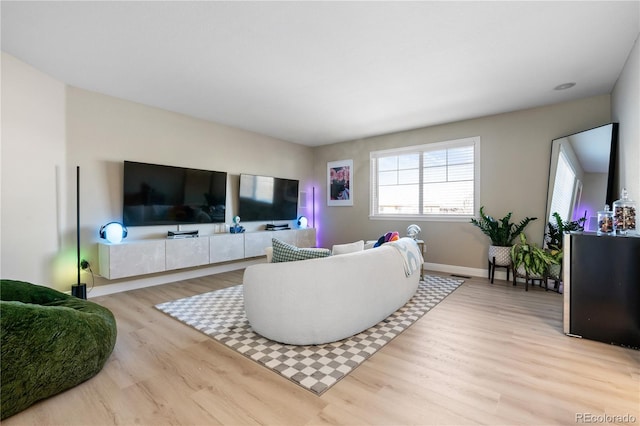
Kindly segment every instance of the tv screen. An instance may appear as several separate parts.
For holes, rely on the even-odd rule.
[[[298,196],[299,181],[295,180],[245,174],[240,174],[239,203],[239,215],[242,221],[256,221],[293,220],[297,218]]]
[[[123,222],[125,226],[141,226],[198,223],[220,223],[225,221],[226,195],[226,172],[211,171],[162,165],[124,161],[123,195]]]

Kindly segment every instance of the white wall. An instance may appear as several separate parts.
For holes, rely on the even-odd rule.
[[[626,187],[629,192],[629,197],[636,201],[640,200],[640,87],[640,37],[635,43],[612,93],[612,111],[613,121],[620,122],[618,159],[619,171],[619,187],[616,194],[620,193],[621,188]]]
[[[311,175],[312,148],[278,140],[269,137],[99,94],[75,88],[69,87],[67,92],[69,161],[87,170],[87,176],[82,178],[83,188],[83,209],[87,218],[93,218],[92,226],[120,219],[122,215],[122,161],[127,160],[222,171],[228,172],[227,205],[227,224],[237,212],[237,187],[240,172],[270,175],[286,178],[301,179],[301,188],[305,187]],[[130,230],[132,238],[166,236],[167,230],[177,227],[135,227]],[[196,225],[202,233],[213,233],[215,225]]]
[[[91,263],[96,271],[98,264],[97,247],[99,226],[122,217],[122,161],[129,160],[228,172],[227,224],[237,212],[237,189],[240,172],[299,179],[302,192],[313,183],[313,155],[312,148],[71,87],[66,86],[3,52],[2,75],[2,138],[2,278],[19,278],[67,291],[76,280],[75,207],[75,167],[81,166],[81,255]],[[178,227],[130,227],[130,239],[165,237],[167,232]],[[194,276],[194,271],[181,271],[159,276],[144,277],[146,284],[166,282]],[[140,285],[140,279],[108,281],[97,276],[96,285],[117,284],[120,289]],[[199,229],[202,235],[214,233],[213,225],[192,225],[183,229]],[[90,284],[90,278],[83,272],[82,280]],[[245,224],[250,229],[260,224]],[[309,214],[304,208],[299,214]],[[211,273],[209,268],[201,273]]]
[[[76,269],[74,265],[75,253],[67,243],[71,231],[66,210],[68,194],[65,184],[68,180],[65,153],[65,85],[29,66],[9,55],[2,53],[1,99],[2,103],[1,144],[1,226],[0,277],[7,279],[19,279],[50,286],[75,282]]]
[[[83,255],[97,266],[98,229],[102,224],[122,218],[122,163],[126,160],[228,172],[226,224],[230,224],[233,216],[237,214],[237,197],[240,172],[269,175],[300,180],[301,188],[305,188],[312,175],[312,148],[287,142],[261,135],[83,90],[69,86],[67,90],[67,144],[69,164],[80,165],[82,173],[82,217],[81,222]],[[129,239],[165,238],[168,230],[178,230],[177,226],[129,227]],[[181,229],[198,229],[201,235],[214,234],[215,224],[183,225]],[[181,279],[186,276],[184,270],[151,278],[156,283]],[[98,284],[113,284],[114,280],[99,279]],[[264,224],[244,224],[250,229]],[[138,281],[141,277],[135,277],[128,281]],[[212,273],[203,269],[202,274]]]
[[[480,136],[481,140],[481,203],[487,213],[501,217],[513,211],[512,219],[517,223],[526,216],[540,218],[527,226],[526,233],[532,241],[541,245],[546,224],[545,215],[550,157],[552,140],[610,122],[610,96],[605,95],[576,101],[402,132],[320,147],[315,150],[317,180],[326,176],[326,163],[330,161],[354,159],[354,207],[326,207],[326,177],[320,191],[319,214],[323,220],[318,231],[320,244],[329,248],[332,244],[362,239],[376,239],[387,231],[399,231],[402,235],[412,221],[368,219],[370,174],[369,155],[371,151]],[[415,221],[422,229],[421,237],[425,239],[427,248],[426,260],[431,268],[440,269],[440,265],[454,266],[454,272],[480,274],[486,269],[488,238],[468,222]]]

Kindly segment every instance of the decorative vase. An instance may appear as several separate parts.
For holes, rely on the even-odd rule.
[[[605,205],[604,210],[597,212],[598,227],[597,231],[597,235],[614,235],[614,226],[613,211],[609,210],[609,205]]]
[[[511,265],[511,246],[498,246],[490,245],[488,255],[489,261],[493,262],[495,256],[495,266],[507,266]]]
[[[619,235],[636,234],[636,203],[628,198],[628,191],[623,187],[621,195],[621,199],[617,200],[613,203],[613,233]]]

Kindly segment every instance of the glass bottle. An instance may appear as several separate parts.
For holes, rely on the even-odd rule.
[[[609,205],[605,205],[604,210],[597,212],[598,226],[597,235],[614,235],[614,226],[613,211],[611,211]]]
[[[621,198],[613,203],[613,208],[614,230],[615,234],[619,235],[636,234],[636,203],[628,198],[627,190],[624,187],[621,192]]]

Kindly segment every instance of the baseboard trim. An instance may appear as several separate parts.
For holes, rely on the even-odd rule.
[[[488,269],[472,268],[453,265],[430,263],[427,262],[424,264],[425,270],[430,270],[436,272],[468,276],[477,277],[488,277]],[[506,280],[506,271],[504,268],[500,268],[500,270],[496,269],[495,275],[495,279]]]

